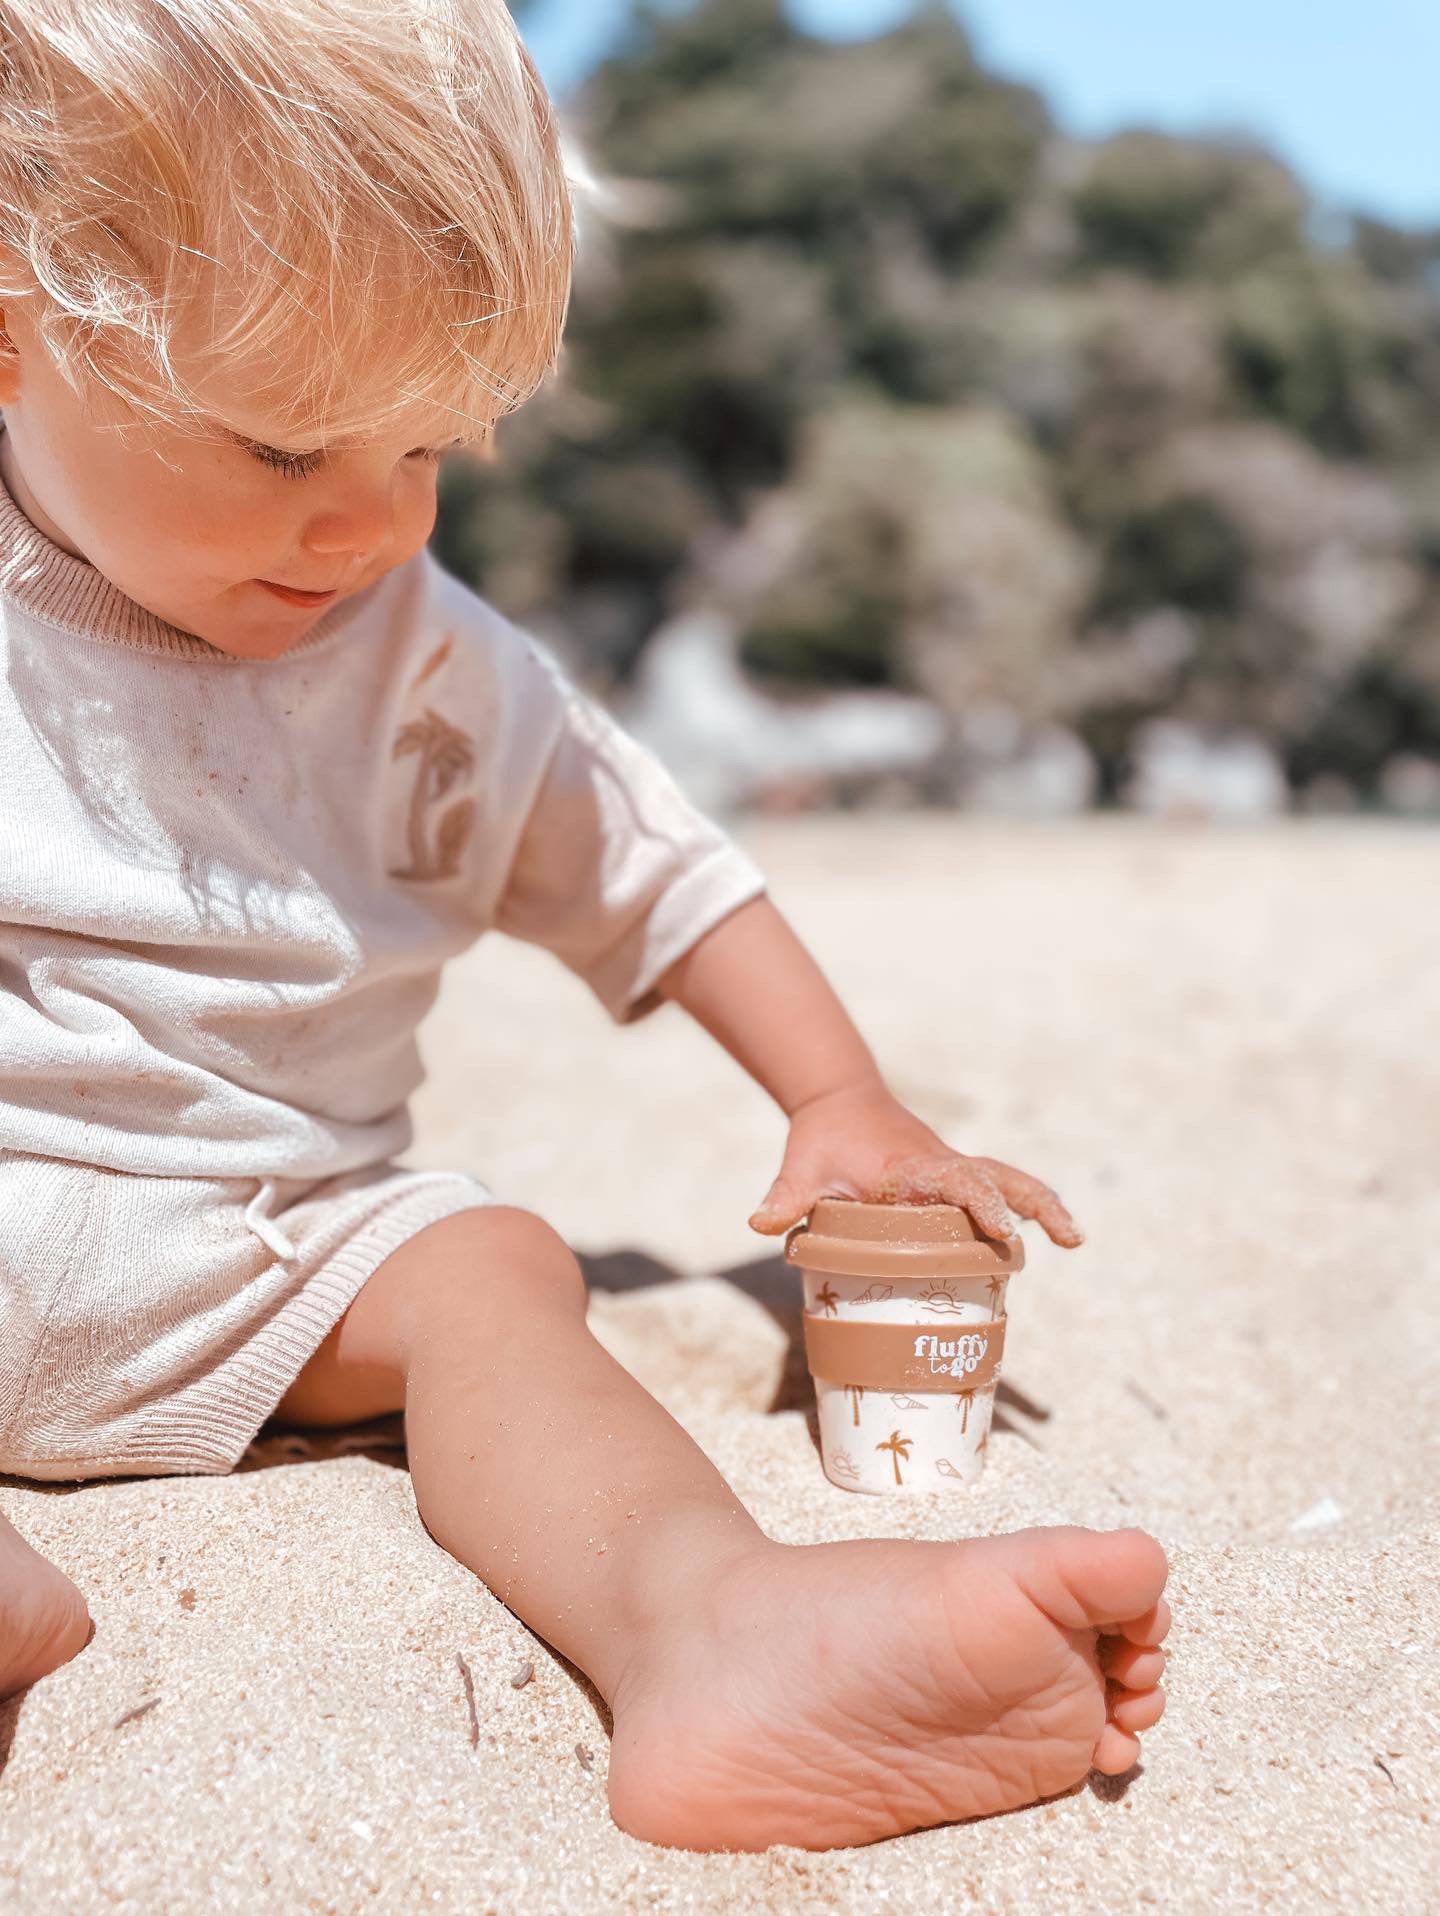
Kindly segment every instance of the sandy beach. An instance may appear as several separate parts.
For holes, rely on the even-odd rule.
[[[1436,1484],[1440,1274],[1440,832],[1352,821],[1216,831],[1107,820],[1048,826],[857,814],[747,822],[736,830],[856,1016],[897,1092],[956,1146],[1013,1160],[1056,1184],[1090,1236],[1068,1256],[1028,1229],[1029,1269],[1013,1283],[1001,1410],[979,1487],[913,1499],[847,1495],[820,1475],[799,1341],[799,1283],[745,1221],[779,1166],[784,1118],[711,1039],[673,1006],[623,1032],[553,957],[493,936],[453,968],[424,1035],[432,1076],[417,1103],[416,1165],[459,1165],[550,1220],[583,1258],[597,1334],[691,1430],[776,1538],[959,1537],[1060,1520],[1153,1529],[1172,1557],[1170,1705],[1131,1778],[1093,1781],[1041,1807],[843,1852],[712,1856],[657,1850],[617,1832],[605,1811],[606,1723],[595,1693],[427,1535],[416,1514],[398,1418],[311,1439],[269,1424],[231,1478],[126,1479],[67,1488],[0,1478],[0,1509],[85,1591],[98,1631],[79,1658],[0,1709],[0,1907],[33,1916],[62,1911],[808,1911],[1381,1910],[1434,1910],[1440,1770]]]

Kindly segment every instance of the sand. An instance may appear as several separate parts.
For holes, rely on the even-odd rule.
[[[796,1357],[798,1285],[744,1221],[778,1167],[784,1120],[739,1068],[678,1009],[621,1032],[552,957],[494,937],[453,969],[429,1026],[416,1164],[460,1164],[548,1218],[583,1255],[598,1333],[689,1427],[777,1538],[974,1535],[1053,1520],[1149,1526],[1172,1553],[1170,1706],[1136,1773],[1025,1811],[843,1852],[710,1857],[653,1848],[618,1833],[605,1812],[606,1733],[594,1695],[420,1527],[396,1418],[313,1441],[268,1426],[234,1476],[38,1487],[0,1479],[0,1508],[86,1591],[98,1634],[80,1658],[0,1709],[0,1907],[17,1911],[699,1911],[1245,1909],[1418,1911],[1437,1907],[1436,1415],[1440,1101],[1440,840],[1428,831],[1355,823],[1209,832],[1116,822],[1027,827],[871,816],[753,822],[738,831],[875,1045],[896,1090],[956,1145],[1016,1160],[1057,1184],[1091,1235],[1071,1257],[1029,1232],[1030,1268],[1013,1286],[1003,1418],[981,1486],[910,1501],[847,1495],[820,1476]]]

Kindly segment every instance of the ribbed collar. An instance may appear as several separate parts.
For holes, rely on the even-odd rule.
[[[0,476],[0,594],[35,616],[65,631],[146,651],[246,666],[276,665],[326,642],[370,603],[382,579],[330,608],[302,638],[275,659],[234,658],[195,635],[173,626],[133,600],[88,562],[63,550],[29,520]],[[0,435],[6,429],[0,417]]]

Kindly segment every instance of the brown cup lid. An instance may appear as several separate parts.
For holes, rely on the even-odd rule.
[[[807,1221],[787,1234],[784,1256],[787,1262],[812,1270],[868,1277],[906,1275],[985,1276],[997,1273],[1011,1274],[1024,1267],[1024,1246],[1018,1234],[999,1241],[980,1235],[965,1209],[947,1204],[910,1205],[865,1203],[837,1198],[817,1199]]]

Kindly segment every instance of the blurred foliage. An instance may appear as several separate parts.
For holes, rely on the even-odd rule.
[[[1105,548],[1103,570],[1093,607],[1102,616],[1137,614],[1157,605],[1169,605],[1196,612],[1235,616],[1243,607],[1250,557],[1243,535],[1236,525],[1206,497],[1179,495],[1121,519]]]
[[[1069,199],[1077,236],[1077,266],[1081,271],[1110,266],[1161,281],[1196,276],[1227,282],[1247,270],[1303,254],[1304,198],[1293,179],[1262,152],[1187,142],[1138,131],[1111,139],[1096,151]]]
[[[784,684],[888,685],[927,692],[960,716],[976,698],[1002,699],[1025,721],[1065,722],[1089,741],[1113,790],[1139,724],[1160,715],[1261,730],[1297,781],[1342,779],[1364,796],[1396,750],[1440,755],[1440,232],[1402,232],[1370,217],[1322,233],[1303,189],[1278,161],[1254,145],[1130,133],[1090,146],[1062,139],[1037,95],[984,72],[952,11],[934,0],[889,35],[857,46],[814,42],[791,27],[780,0],[703,0],[686,10],[636,4],[621,50],[595,72],[568,113],[605,196],[582,210],[582,253],[562,378],[500,430],[498,462],[446,469],[437,548],[506,612],[560,639],[602,691],[627,679],[657,625],[678,607],[704,601],[732,612],[749,668]]]

